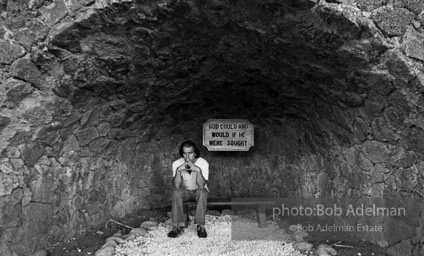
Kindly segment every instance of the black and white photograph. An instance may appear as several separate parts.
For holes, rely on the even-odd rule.
[[[0,0],[0,256],[367,256],[424,256],[424,0]]]

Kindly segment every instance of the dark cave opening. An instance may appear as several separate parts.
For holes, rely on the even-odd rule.
[[[28,236],[40,235],[45,243],[68,237],[84,227],[101,224],[107,216],[124,216],[136,210],[166,206],[171,189],[170,162],[176,157],[179,143],[189,138],[202,145],[202,125],[209,119],[246,119],[255,125],[255,146],[247,152],[209,152],[202,146],[202,152],[211,164],[211,196],[217,198],[240,197],[286,197],[295,198],[346,197],[350,198],[379,197],[393,194],[422,198],[424,191],[423,183],[424,153],[422,146],[424,123],[421,116],[424,111],[420,54],[404,49],[416,39],[409,29],[402,42],[406,47],[396,47],[396,41],[389,37],[384,23],[380,25],[381,13],[366,16],[358,7],[327,2],[313,5],[311,1],[170,1],[166,3],[140,1],[111,4],[97,10],[87,6],[77,10],[74,16],[62,16],[49,31],[46,42],[33,41],[46,47],[32,47],[26,58],[15,48],[16,61],[1,57],[4,89],[2,104],[5,114],[1,120],[3,169],[12,171],[0,174],[7,185],[0,196],[4,196],[2,203],[20,214],[5,221],[10,233],[28,231],[30,209],[35,208],[44,213],[37,225],[45,225],[44,217],[54,220],[44,229],[31,229]],[[415,234],[411,227],[398,241]],[[54,234],[47,239],[45,232]],[[36,246],[28,242],[28,249]]]

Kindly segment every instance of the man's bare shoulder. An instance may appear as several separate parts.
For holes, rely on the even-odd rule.
[[[178,159],[172,162],[174,163],[171,164],[176,165],[178,165],[176,164],[180,165],[184,162],[185,162],[184,158],[180,158]]]
[[[205,158],[200,157],[198,158],[196,164],[198,161],[199,165],[200,163],[203,164],[208,164],[207,160],[203,159]]]

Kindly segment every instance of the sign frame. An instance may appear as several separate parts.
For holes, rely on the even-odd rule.
[[[208,119],[203,125],[203,145],[210,151],[249,151],[250,147],[254,146],[254,125],[247,119]],[[214,138],[216,135],[216,140],[212,142],[211,138]]]

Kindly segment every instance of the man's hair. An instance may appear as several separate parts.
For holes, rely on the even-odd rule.
[[[194,153],[195,153],[195,157],[198,158],[200,157],[200,151],[194,142],[190,140],[186,140],[188,141],[184,141],[181,145],[179,149],[179,153],[181,157],[185,157],[183,155],[183,148],[186,147],[193,147]]]

